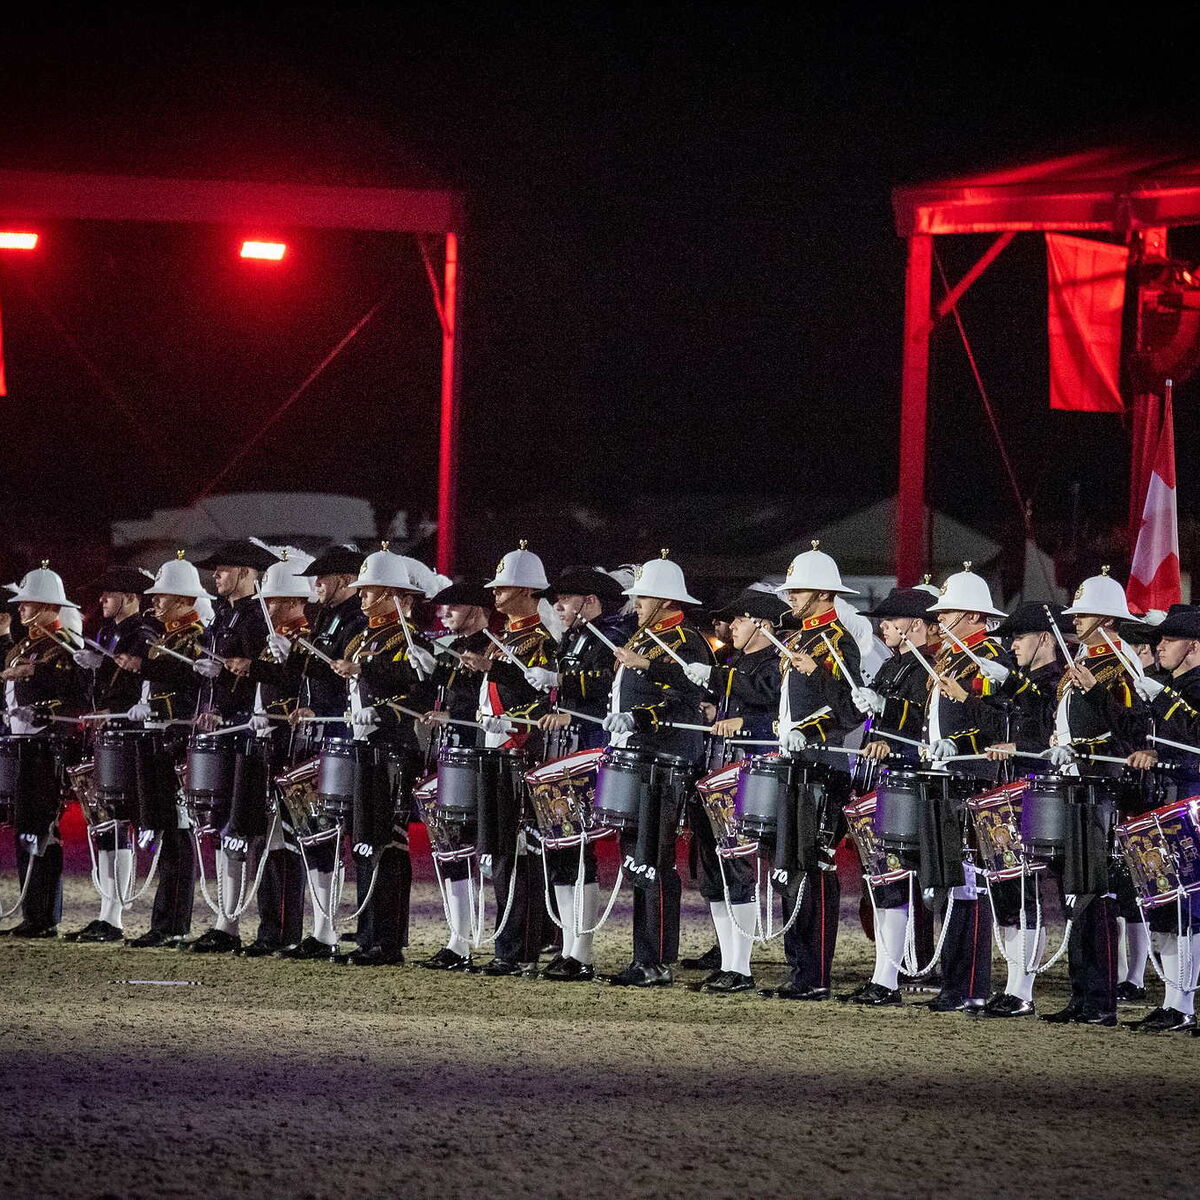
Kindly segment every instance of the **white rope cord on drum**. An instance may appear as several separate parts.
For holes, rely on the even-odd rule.
[[[761,857],[756,854],[756,874],[753,901],[755,908],[755,921],[753,930],[747,931],[740,923],[735,916],[730,895],[731,891],[726,873],[725,860],[718,850],[717,857],[723,888],[723,896],[727,917],[742,936],[760,944],[763,940],[763,930],[760,895],[761,881]]]
[[[915,873],[910,873],[909,878],[910,901],[909,899],[910,919],[906,931],[906,945],[905,958],[915,969],[904,971],[910,979],[921,979],[931,974],[941,960],[944,944],[950,928],[950,919],[954,909],[955,901],[952,888],[948,893],[947,904],[937,942],[930,962],[923,968],[918,967],[917,950],[915,940],[915,921],[912,917],[915,899],[913,889]]]
[[[552,901],[547,856],[543,847],[543,852],[540,856],[542,862],[544,882],[544,903],[546,912],[554,926],[561,931],[565,932],[563,921],[561,913],[556,917],[555,912],[555,905]],[[572,921],[572,929],[576,922],[573,914],[578,907],[573,891],[572,908],[573,912]]]
[[[518,830],[514,851],[514,860],[505,908],[494,932],[487,938],[483,937],[482,932],[485,907],[484,889],[482,879],[482,864],[480,864],[479,919],[477,928],[478,938],[472,940],[472,945],[477,948],[486,945],[494,944],[507,925],[514,905],[518,872],[516,861],[519,857],[524,846],[524,830]]]
[[[0,905],[0,920],[7,919],[16,913],[24,903],[29,889],[32,873],[31,864],[27,868],[16,900],[11,908],[4,909]]]
[[[909,885],[909,899],[907,919],[905,930],[903,962],[896,962],[888,952],[886,944],[881,941],[878,920],[878,907],[870,874],[864,874],[863,878],[872,910],[872,920],[875,933],[875,945],[883,951],[884,958],[890,967],[900,973],[911,975],[915,962],[915,915],[912,890],[913,872],[906,872]]]
[[[1179,973],[1177,979],[1168,979],[1160,956],[1156,956],[1152,936],[1148,939],[1147,956],[1156,975],[1161,982],[1175,988],[1183,994],[1190,994],[1200,991],[1200,987],[1189,987],[1185,986],[1191,975],[1192,961],[1191,935],[1184,932],[1183,893],[1176,896],[1177,914],[1177,932],[1179,955]],[[1191,929],[1190,915],[1186,926]],[[1185,964],[1185,947],[1186,949],[1186,967]]]
[[[337,905],[334,901],[335,887],[331,879],[330,903],[328,908],[320,901],[311,877],[311,871],[307,856],[305,839],[297,835],[297,841],[305,874],[306,885],[315,912],[325,918],[333,926],[335,921]],[[335,879],[340,875],[344,876],[344,866],[340,852],[342,832],[342,826],[339,821],[335,827],[336,835],[333,839],[335,846],[335,856],[334,869],[331,874]]]
[[[586,837],[580,844],[580,857],[573,903],[573,936],[577,939],[582,936],[590,936],[598,932],[609,919],[624,879],[624,864],[618,854],[618,866],[616,879],[607,902],[595,925],[590,930],[582,927],[581,895],[585,877],[585,862],[584,855],[587,843]],[[605,836],[616,831],[607,831]]]
[[[120,888],[118,870],[114,863],[111,891],[106,891],[101,881],[98,859],[94,844],[94,835],[116,831],[121,822],[116,819],[96,825],[88,825],[86,829],[88,850],[91,863],[91,882],[103,901],[111,903],[115,900],[122,910],[128,909],[144,895],[156,877],[162,849],[161,840],[157,843],[145,878],[140,887],[136,887],[136,872],[132,873],[128,890],[123,893]],[[137,844],[131,830],[131,849]],[[136,864],[136,849],[133,857]]]
[[[773,933],[773,907],[768,896],[766,907],[766,919],[763,935],[759,940],[761,944],[766,944],[783,936],[789,931],[798,917],[804,898],[808,880],[807,872],[802,874],[795,905],[791,914],[784,925],[777,933]]]

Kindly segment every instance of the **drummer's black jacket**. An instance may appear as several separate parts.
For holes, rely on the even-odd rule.
[[[265,647],[268,631],[259,599],[252,595],[231,602],[221,597],[214,603],[214,619],[205,632],[204,648],[221,657],[257,658]],[[226,719],[243,717],[251,711],[256,685],[247,677],[234,675],[224,671],[214,679],[201,678],[200,697],[200,711],[213,711]]]
[[[415,748],[418,744],[412,717],[396,711],[390,704],[397,704],[422,713],[432,707],[435,692],[432,680],[422,679],[409,659],[409,637],[416,647],[432,652],[431,644],[410,626],[407,635],[399,616],[393,612],[384,617],[370,619],[366,628],[353,638],[347,647],[346,658],[360,666],[359,686],[362,705],[375,707],[379,727],[370,736],[369,741],[394,742]]]
[[[929,695],[927,715],[937,706],[939,737],[955,742],[957,754],[980,754],[989,746],[1009,739],[1008,719],[1000,693],[1002,685],[985,678],[967,653],[948,640],[942,646],[935,664],[936,672],[955,681],[967,692],[967,698],[960,702],[932,689],[932,681],[926,684]],[[978,658],[995,662],[1011,671],[1014,665],[1012,658],[997,640],[989,637],[986,630],[980,630],[966,638],[963,643]],[[971,774],[987,775],[986,764],[970,764],[976,768]]]
[[[195,713],[201,679],[190,667],[170,655],[159,652],[159,646],[192,659],[197,658],[204,630],[196,611],[190,611],[161,629],[161,633],[150,644],[142,661],[141,677],[151,683],[149,702],[153,710],[153,719],[164,720],[182,718]]]
[[[1157,734],[1183,744],[1200,745],[1200,667],[1195,667],[1180,675],[1170,676],[1163,689],[1149,705]],[[1160,757],[1180,762],[1190,779],[1200,778],[1200,757],[1165,747],[1158,747]]]
[[[617,666],[612,650],[584,625],[567,631],[557,653],[557,669],[559,673],[558,700],[564,707],[601,717],[607,714],[611,689]],[[598,618],[594,623],[612,643],[622,647],[634,631],[635,619],[628,615],[615,614]]]
[[[940,648],[936,642],[911,651],[896,654],[882,665],[870,685],[884,700],[884,711],[872,719],[870,734],[864,737],[864,742],[877,738],[887,741],[886,734],[890,733],[917,740],[921,738],[929,692],[929,674],[916,658],[919,653],[931,666]],[[917,761],[917,748],[904,742],[896,741],[890,743],[894,757],[907,761]]]
[[[707,699],[716,705],[718,719],[742,717],[743,728],[727,742],[733,744],[738,738],[767,739],[773,737],[774,723],[778,715],[781,680],[779,657],[775,647],[769,646],[752,652],[734,651],[726,663],[718,664],[710,675]]]
[[[535,721],[548,711],[549,695],[531,686],[525,678],[523,671],[507,660],[496,646],[489,644],[492,661],[479,694],[480,708],[485,689],[493,715],[509,714]],[[498,638],[525,667],[536,667],[554,670],[555,641],[536,613],[527,617],[509,621]],[[527,746],[538,731],[522,726],[505,742],[506,746]]]
[[[650,661],[647,669],[620,668],[615,675],[610,710],[632,713],[636,724],[628,745],[698,761],[703,753],[703,732],[671,729],[670,722],[703,723],[701,707],[707,692],[689,680],[680,665],[653,640],[647,630],[638,630],[628,643],[628,648]],[[708,642],[698,630],[685,623],[684,613],[675,613],[653,624],[651,630],[685,662],[713,665],[714,661]]]
[[[15,707],[28,707],[40,716],[74,716],[85,709],[84,680],[72,657],[72,651],[60,641],[62,626],[56,621],[47,627],[31,627],[24,638],[9,650],[5,659],[5,668],[25,664],[33,666],[33,675],[13,680]],[[7,696],[8,687],[0,687],[0,697]]]
[[[99,626],[94,640],[112,654],[125,654],[144,659],[150,643],[162,634],[162,626],[152,615],[136,613],[120,621],[106,620]],[[124,711],[140,701],[141,681],[136,674],[123,670],[110,658],[105,658],[94,671],[92,688],[94,708],[98,711]]]
[[[1150,712],[1132,689],[1127,672],[1121,662],[1107,645],[1089,646],[1083,664],[1096,677],[1096,684],[1085,693],[1072,686],[1066,673],[1060,680],[1057,691],[1059,701],[1067,694],[1067,719],[1071,748],[1083,755],[1096,754],[1124,758],[1134,751],[1145,748],[1145,736],[1148,731]],[[1117,764],[1080,762],[1081,773],[1103,776],[1119,774],[1121,769]]]
[[[366,627],[367,622],[358,594],[354,594],[334,606],[318,606],[313,610],[311,634],[302,635],[333,661],[347,658],[346,649],[352,639]],[[311,709],[316,716],[339,716],[346,711],[346,681],[317,657],[306,653],[300,664],[302,669],[297,698],[298,707]]]
[[[790,652],[807,654],[817,662],[817,669],[807,674],[793,667],[790,658],[781,664],[781,688],[786,689],[789,715],[793,724],[815,745],[825,742],[840,744],[844,736],[862,724],[863,717],[851,699],[851,689],[862,681],[859,647],[832,609],[805,619],[782,640]],[[831,644],[843,661],[851,678],[845,678],[830,649]],[[827,706],[830,712],[813,715]]]
[[[254,684],[261,685],[261,695],[264,711],[276,715],[289,715],[295,707],[300,691],[306,665],[312,658],[311,654],[294,639],[301,636],[310,641],[311,630],[306,620],[278,627],[275,631],[293,640],[287,656],[283,663],[278,662],[266,647],[257,659],[252,660],[247,675]],[[343,707],[341,711],[345,712],[343,687]]]
[[[444,650],[438,654],[434,680],[438,707],[452,719],[476,722],[479,708],[479,676],[463,667],[459,659]],[[441,645],[459,653],[468,652],[486,655],[492,645],[482,628],[466,636],[457,637],[447,643],[443,638]],[[442,727],[444,737],[453,745],[474,746],[483,744],[481,729],[455,725]]]
[[[1040,753],[1047,749],[1054,730],[1058,688],[1063,672],[1063,664],[1057,659],[1032,671],[1016,666],[998,693],[1011,702],[1011,717],[1008,741],[1015,743],[1018,750],[1029,753]]]

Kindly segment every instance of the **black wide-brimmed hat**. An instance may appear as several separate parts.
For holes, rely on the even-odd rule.
[[[776,622],[789,611],[788,606],[775,593],[754,589],[746,589],[734,601],[710,613],[713,620],[730,621],[740,616],[744,616],[758,620],[764,619]]]
[[[621,583],[605,572],[594,568],[583,566],[573,566],[564,569],[551,583],[547,593],[552,597],[562,595],[573,595],[582,596],[595,595],[600,601],[615,602],[624,602],[624,595]]]
[[[993,636],[1000,638],[1011,637],[1032,633],[1048,633],[1052,631],[1051,618],[1047,613],[1047,608],[1052,616],[1054,623],[1063,634],[1073,634],[1073,625],[1069,617],[1064,616],[1064,605],[1040,601],[1027,601],[1017,606],[1010,615],[993,630]]]
[[[348,575],[357,577],[365,557],[362,552],[340,545],[335,545],[324,550],[310,563],[306,569],[298,574],[314,578],[326,575]]]
[[[1151,627],[1158,638],[1200,639],[1200,608],[1179,605],[1174,608],[1159,625]]]
[[[1158,645],[1161,637],[1161,626],[1140,620],[1118,620],[1115,624],[1115,629],[1121,640],[1130,645],[1137,646],[1144,645],[1153,647]]]
[[[116,566],[108,568],[92,585],[98,593],[113,593],[143,595],[154,579],[153,574],[131,567]]]
[[[430,603],[436,605],[448,605],[471,606],[491,609],[494,604],[494,593],[477,582],[464,581],[451,584],[437,593],[431,598]]]
[[[226,541],[204,559],[194,562],[198,568],[210,570],[220,567],[244,567],[264,571],[280,560],[269,551],[247,540]]]
[[[937,616],[928,611],[937,598],[922,588],[893,588],[885,598],[872,610],[863,614],[868,617],[878,619],[919,619],[931,622],[936,621]]]

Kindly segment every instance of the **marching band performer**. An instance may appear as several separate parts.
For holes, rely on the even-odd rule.
[[[119,567],[110,568],[99,582],[102,621],[94,640],[111,654],[130,653],[142,657],[158,631],[155,622],[141,613],[141,598],[153,576],[139,570]],[[121,898],[128,894],[135,864],[129,824],[121,820],[105,833],[95,836],[89,831],[96,845],[97,878],[108,881],[109,891],[101,893],[99,917],[80,929],[64,935],[66,941],[90,943],[120,942],[124,937],[124,910]],[[139,701],[141,686],[137,676],[119,667],[115,659],[85,645],[73,653],[74,662],[90,681],[91,709],[124,715]]]
[[[867,616],[879,620],[882,640],[893,653],[873,678],[870,687],[855,687],[851,695],[855,705],[869,720],[861,753],[870,762],[890,761],[916,766],[919,760],[914,742],[920,740],[929,696],[929,674],[918,658],[931,666],[941,648],[936,636],[936,617],[928,612],[933,600],[924,588],[894,589]],[[898,968],[903,958],[909,921],[918,918],[910,909],[910,890],[907,882],[897,881],[873,887],[875,964],[871,979],[839,1000],[875,1007],[902,1004]],[[904,864],[913,873],[918,869],[917,855],[907,855]]]
[[[720,665],[696,664],[688,669],[689,678],[707,688],[707,700],[712,704],[713,742],[721,748],[722,763],[708,762],[710,769],[740,759],[752,750],[747,743],[772,741],[779,706],[780,672],[779,655],[761,626],[775,626],[789,609],[774,592],[748,588],[728,606],[712,615],[728,622],[732,654]],[[717,936],[716,954],[683,961],[682,965],[709,969],[700,989],[712,994],[734,994],[755,988],[751,967],[752,935],[757,913],[754,860],[743,856],[720,859],[713,826],[701,805],[691,803],[688,811],[692,832],[693,869],[701,895],[708,903]]]
[[[62,619],[65,610],[79,608],[67,598],[61,577],[46,564],[27,573],[13,596],[26,635],[8,651],[0,678],[4,684],[4,707],[11,734],[20,739],[14,802],[14,820],[19,876],[22,885],[21,922],[4,933],[21,938],[48,938],[56,936],[62,908],[62,849],[58,823],[61,794],[51,716],[73,716],[84,709],[83,682],[64,633]]]
[[[1149,706],[1157,734],[1184,745],[1200,745],[1200,610],[1175,606],[1158,628],[1158,665],[1167,676],[1165,684],[1149,673],[1133,679],[1133,688]],[[1146,1033],[1196,1031],[1194,992],[1200,975],[1200,893],[1194,893],[1173,903],[1151,908],[1146,922],[1161,962],[1166,990],[1163,1002],[1136,1024],[1135,1031]],[[1174,776],[1184,796],[1200,791],[1200,755],[1184,753]],[[1180,755],[1178,750],[1170,750],[1170,756]]]
[[[483,585],[493,593],[495,609],[507,619],[503,631],[485,654],[469,650],[462,652],[462,665],[479,675],[478,711],[484,734],[484,749],[533,752],[541,737],[533,732],[548,707],[548,692],[559,683],[554,666],[554,640],[538,612],[538,598],[550,587],[542,560],[522,543],[501,559],[494,578]],[[487,816],[482,807],[478,841],[481,860],[490,862],[498,925],[494,957],[480,969],[493,977],[528,973],[538,961],[542,944],[542,889],[537,880],[521,829],[524,812],[524,785],[518,762],[497,756],[487,782],[496,792],[489,800]],[[509,717],[528,723],[519,725]]]
[[[424,712],[432,701],[435,661],[429,644],[414,625],[417,606],[440,589],[432,572],[416,560],[390,552],[385,542],[381,550],[366,557],[352,588],[357,590],[368,625],[347,645],[345,658],[336,661],[332,669],[346,681],[355,739],[367,742],[377,753],[361,765],[367,773],[361,807],[356,799],[352,837],[360,915],[356,936],[359,947],[345,958],[352,966],[400,965],[408,941],[412,871],[407,829],[411,816],[412,790],[422,760],[413,720],[396,706]]]
[[[935,668],[939,681],[936,691],[931,686],[924,733],[935,772],[948,773],[946,760],[961,755],[981,755],[988,746],[1008,741],[1008,721],[998,692],[1011,673],[1011,657],[988,631],[988,623],[1006,616],[993,605],[988,583],[965,563],[963,571],[950,575],[929,612],[936,614],[943,640]],[[981,1012],[991,994],[991,922],[981,909],[974,867],[959,852],[961,818],[939,797],[934,802],[944,834],[938,854],[921,853],[931,868],[921,880],[923,888],[949,893],[950,911],[942,949],[943,988],[928,1005],[933,1012]],[[965,785],[979,792],[995,781],[996,767],[972,761],[965,772]]]
[[[1068,666],[1059,684],[1054,731],[1048,756],[1061,773],[1086,778],[1086,803],[1069,805],[1062,885],[1072,925],[1067,953],[1072,995],[1066,1007],[1041,1019],[1054,1023],[1075,1023],[1110,1027],[1116,1025],[1116,905],[1110,875],[1112,809],[1119,791],[1120,762],[1143,748],[1148,713],[1131,686],[1131,671],[1116,632],[1116,622],[1132,620],[1122,586],[1104,570],[1082,583],[1065,615],[1072,617],[1083,657]]]
[[[145,773],[148,794],[142,801],[146,824],[139,836],[148,843],[155,840],[159,843],[158,879],[148,932],[125,943],[135,948],[178,947],[190,933],[195,890],[196,861],[189,817],[179,800],[176,766],[186,755],[187,738],[182,725],[167,726],[197,709],[201,678],[181,659],[196,660],[205,631],[198,607],[210,600],[194,564],[185,561],[181,550],[175,557],[162,565],[145,594],[152,599],[153,617],[159,632],[141,655],[118,650],[115,665],[140,681],[140,698],[128,711],[129,718],[148,729],[163,729],[162,753],[156,752]]]
[[[703,732],[673,727],[675,720],[699,726],[704,691],[689,675],[688,666],[714,666],[711,648],[698,630],[687,622],[684,607],[701,603],[689,594],[682,569],[664,552],[641,566],[624,594],[633,598],[638,627],[627,643],[616,652],[618,667],[612,683],[609,711],[603,722],[612,748],[650,751],[667,769],[652,772],[652,783],[643,795],[637,831],[624,830],[620,836],[620,850],[633,882],[633,961],[609,980],[612,985],[643,987],[672,985],[671,966],[678,957],[681,885],[675,861],[678,815],[703,754]]]
[[[554,660],[558,678],[556,702],[573,711],[595,717],[596,721],[582,720],[565,712],[551,712],[540,719],[539,728],[557,744],[550,758],[605,745],[607,737],[602,725],[616,668],[613,652],[600,637],[622,646],[634,630],[634,618],[622,612],[625,600],[620,583],[605,571],[584,567],[571,567],[563,571],[550,588],[555,611],[566,630]],[[594,933],[573,934],[574,917],[578,911],[580,928],[586,931],[595,927],[599,911],[599,890],[595,849],[589,842],[584,851],[584,880],[577,887],[578,855],[572,849],[544,850],[563,931],[564,947],[540,973],[543,979],[562,982],[585,981],[594,978]]]
[[[843,623],[836,606],[838,598],[857,593],[843,584],[836,561],[812,542],[812,549],[793,558],[779,592],[789,604],[791,630],[783,640],[788,654],[781,658],[781,688],[778,721],[779,748],[787,767],[787,785],[780,795],[773,873],[774,884],[781,897],[784,919],[791,924],[782,937],[790,975],[772,994],[785,1000],[818,1001],[829,999],[832,962],[839,919],[840,888],[833,854],[844,819],[840,813],[851,787],[845,761],[823,756],[822,746],[837,745],[863,721],[852,700],[852,689],[862,684],[860,648]]]

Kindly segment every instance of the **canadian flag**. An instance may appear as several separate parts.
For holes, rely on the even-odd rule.
[[[1172,404],[1169,395],[1165,402],[1154,464],[1150,476],[1127,588],[1127,597],[1131,609],[1139,613],[1164,612],[1181,598],[1180,567],[1176,502],[1176,486]]]

